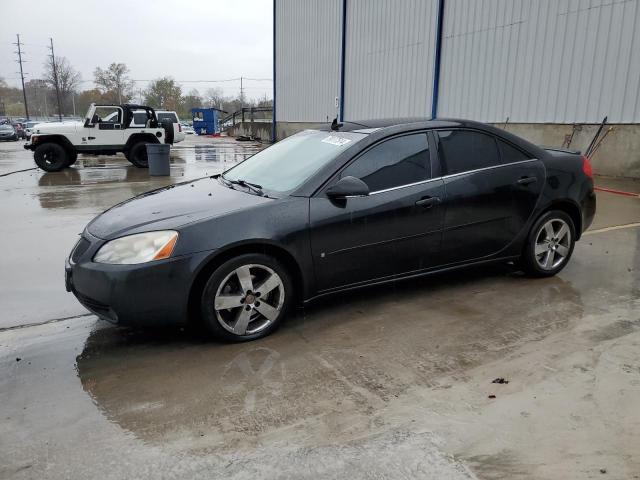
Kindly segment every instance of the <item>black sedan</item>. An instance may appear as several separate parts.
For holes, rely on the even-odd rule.
[[[303,131],[269,147],[221,174],[152,191],[112,207],[89,223],[66,263],[66,284],[84,306],[101,317],[120,324],[186,323],[190,319],[199,319],[217,336],[229,340],[251,340],[271,333],[294,304],[304,304],[325,294],[478,264],[513,261],[531,276],[551,276],[566,266],[576,243],[595,215],[595,199],[591,168],[587,159],[574,152],[544,149],[499,129],[473,121],[408,119],[335,124],[330,129]]]

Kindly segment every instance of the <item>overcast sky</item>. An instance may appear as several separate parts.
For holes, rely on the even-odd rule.
[[[0,16],[0,74],[10,85],[19,86],[18,68],[15,51],[16,32],[20,34],[24,46],[26,79],[39,77],[48,52],[49,37],[53,38],[56,55],[66,57],[81,74],[84,81],[82,88],[92,88],[93,71],[97,65],[104,68],[113,62],[127,63],[133,79],[146,80],[168,75],[177,80],[221,80],[242,77],[258,79],[272,79],[272,0],[266,0],[143,0],[135,1],[113,0],[31,0],[25,1],[1,1]],[[202,93],[212,87],[221,87],[226,95],[239,94],[240,81],[214,83],[181,83],[185,92],[195,87]],[[246,80],[244,84],[246,96],[257,99],[264,94],[272,96],[272,81]],[[146,82],[137,82],[137,88],[146,88]]]

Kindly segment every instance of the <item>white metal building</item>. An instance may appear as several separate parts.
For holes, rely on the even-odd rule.
[[[274,88],[277,131],[280,138],[303,127],[305,123],[330,121],[337,116],[347,120],[410,116],[467,118],[487,122],[531,125],[549,123],[557,124],[598,123],[607,115],[610,123],[631,124],[640,122],[640,0],[274,0]],[[534,128],[530,136],[543,135]]]
[[[637,0],[275,0],[276,100],[277,121],[286,122],[319,122],[336,116],[336,99],[343,100],[344,119],[355,119],[421,115],[430,116],[432,109],[439,8],[443,6],[438,109],[437,116],[456,116],[491,122],[503,122],[508,116],[512,122],[598,122],[607,114],[611,122],[628,123],[640,121],[640,30],[640,4]]]

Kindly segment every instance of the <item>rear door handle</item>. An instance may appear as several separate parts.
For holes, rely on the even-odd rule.
[[[440,198],[438,197],[427,197],[419,200],[415,202],[415,206],[420,206],[424,208],[430,208],[440,203]]]
[[[526,186],[527,185],[534,183],[538,181],[537,177],[522,177],[516,182],[520,185]]]

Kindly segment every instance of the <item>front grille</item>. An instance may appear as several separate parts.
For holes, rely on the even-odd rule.
[[[81,237],[74,248],[71,255],[71,260],[76,263],[82,255],[86,252],[90,245],[90,242],[83,237]]]

